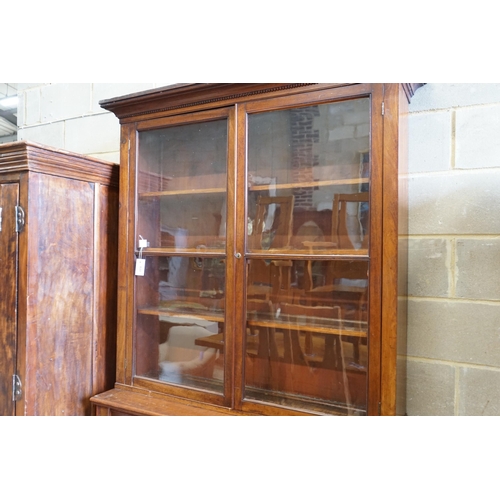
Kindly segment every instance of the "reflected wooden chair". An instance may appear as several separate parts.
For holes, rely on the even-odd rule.
[[[339,193],[334,195],[332,215],[332,241],[337,249],[368,249],[368,221],[364,220],[363,205],[369,202],[369,192],[361,192],[359,193]],[[356,215],[350,215],[348,209],[349,203],[358,203]]]
[[[334,196],[332,215],[332,231],[328,242],[303,242],[304,246],[312,253],[317,250],[352,250],[352,255],[368,255],[368,224],[363,222],[360,217],[362,203],[368,203],[369,193],[341,193]],[[350,280],[367,279],[367,261],[360,261],[359,266],[351,261],[346,264],[340,259],[325,261],[324,280],[324,285],[316,286],[312,266],[312,260],[308,261],[304,286],[306,291],[310,293],[320,293],[336,290],[335,281],[343,278]],[[358,203],[358,209],[355,224],[349,223],[348,203]],[[356,226],[356,231],[351,231],[352,225]]]
[[[338,307],[310,306],[297,304],[281,303],[280,308],[280,313],[287,321],[289,328],[284,327],[284,351],[283,358],[285,362],[297,364],[307,364],[311,361],[317,366],[332,368],[338,365],[340,352],[337,335],[321,333],[321,329],[325,327],[325,320],[332,323],[336,319],[340,319],[340,311]],[[314,333],[309,330],[316,323],[319,333]],[[307,330],[302,329],[307,326]]]
[[[277,355],[277,349],[273,330],[263,323],[269,323],[272,316],[272,303],[267,299],[249,299],[246,304],[247,316],[247,325],[246,348],[247,355],[260,357],[261,358],[271,357],[275,358]]]
[[[278,197],[260,196],[257,201],[256,214],[252,232],[249,238],[249,248],[254,251],[271,251],[288,248],[292,236],[294,195]],[[267,298],[275,296],[282,290],[288,290],[291,285],[291,274],[292,262],[287,260],[269,260],[251,259],[248,271],[250,279],[248,286],[249,296],[262,296],[265,291]]]
[[[337,259],[325,261],[320,273],[324,276],[324,284],[316,285],[313,266],[311,260],[307,262],[305,280],[306,302],[311,305],[335,305],[340,307],[342,320],[367,321],[368,277],[368,260],[346,260]],[[320,244],[313,242],[303,242],[312,254],[315,250],[343,250],[352,251],[352,255],[368,255],[369,233],[368,229],[369,225],[362,212],[363,204],[369,203],[369,192],[359,193],[339,193],[334,196],[332,215],[332,232],[330,240]],[[349,340],[353,345],[355,363],[359,362],[360,354],[359,349],[360,337],[350,337]],[[356,215],[350,215],[348,207],[350,203],[357,203]]]
[[[362,215],[362,204],[367,204],[369,199],[369,193],[365,192],[359,193],[339,193],[334,195],[332,214],[332,227],[330,236],[323,242],[306,241],[302,242],[305,248],[312,254],[316,251],[341,250],[352,250],[352,254],[367,254],[369,238],[368,229],[368,221],[365,221]],[[316,288],[314,280],[314,276],[311,261],[309,261],[306,269],[305,286],[306,292]],[[337,278],[334,268],[333,263],[330,261],[326,263],[327,267],[325,277],[325,285],[328,286],[332,284],[333,280]],[[349,203],[357,203],[358,207],[356,216],[349,215],[348,206]]]
[[[295,310],[289,310],[287,304],[276,306],[270,301],[264,300],[249,300],[247,304],[247,310],[248,328],[250,332],[250,337],[258,337],[258,342],[257,355],[259,358],[304,365],[306,362],[299,338],[299,331],[295,328],[287,328],[286,325],[282,326],[280,318],[292,314]],[[247,335],[247,346],[250,344]]]
[[[249,238],[250,248],[255,251],[284,248],[289,246],[292,233],[293,218],[294,196],[259,196],[257,201],[256,214],[251,237]]]
[[[368,270],[368,261],[351,261],[337,260],[339,261],[329,262],[328,269],[330,280],[327,285],[316,287],[307,291],[304,299],[309,305],[320,306],[339,307],[339,320],[363,323],[367,323],[368,307],[368,288],[367,284]],[[366,339],[347,336],[343,339],[353,344],[353,357],[355,363],[359,363],[360,357],[360,342],[366,343]],[[352,280],[355,284],[341,283],[340,280]],[[364,280],[365,284],[361,284]]]

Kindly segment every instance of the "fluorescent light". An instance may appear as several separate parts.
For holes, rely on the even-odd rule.
[[[11,96],[1,99],[0,100],[0,106],[4,109],[12,109],[17,107],[18,103],[18,97],[16,96]]]

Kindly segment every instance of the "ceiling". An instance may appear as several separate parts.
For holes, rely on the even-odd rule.
[[[0,83],[0,138],[10,136],[15,136],[17,133],[17,104],[9,106],[4,106],[1,104],[1,100],[6,97],[10,97],[17,96],[17,83]]]

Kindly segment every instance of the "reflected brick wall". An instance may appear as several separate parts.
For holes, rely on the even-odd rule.
[[[313,167],[318,165],[318,158],[313,153],[313,146],[319,139],[319,131],[314,129],[314,118],[320,115],[317,105],[312,107],[295,109],[291,113],[291,121],[290,125],[291,129],[292,145],[292,182],[310,182],[314,180]],[[294,189],[293,193],[295,197],[295,210],[307,210],[313,208],[313,187],[304,187],[299,189]]]

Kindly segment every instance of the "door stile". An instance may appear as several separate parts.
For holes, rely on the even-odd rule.
[[[25,214],[25,225],[24,229],[18,236],[17,275],[17,345],[16,349],[17,355],[16,368],[23,385],[23,393],[27,394],[28,385],[27,346],[28,320],[28,256],[29,240],[28,235],[32,232],[33,221],[30,221],[29,214],[29,190],[30,174],[26,172],[20,175],[18,202],[24,208]],[[26,415],[26,398],[22,397],[16,404],[16,415]]]
[[[39,217],[29,217],[29,213],[38,213],[38,200],[40,189],[40,175],[34,171],[21,174],[20,187],[20,203],[25,208],[26,218],[25,230],[19,236],[19,288],[18,299],[19,303],[18,310],[18,372],[22,375],[23,391],[27,395],[36,394],[37,388],[36,369],[27,360],[37,356],[37,345],[32,339],[37,338],[39,329],[38,318],[38,292],[37,285],[39,278],[40,254],[39,256],[38,241],[39,228],[43,223]],[[36,398],[26,396],[22,402],[18,402],[16,413],[20,415],[34,415],[36,411]]]
[[[383,136],[383,118],[382,113],[383,93],[380,86],[374,86],[371,96],[371,125],[370,158],[371,163],[370,174],[370,235],[369,258],[369,331],[368,350],[369,354],[368,367],[368,399],[367,415],[378,415],[379,411],[381,375],[381,346],[382,272],[383,221],[382,212],[382,190],[383,168],[382,144]]]
[[[14,327],[14,352],[15,354],[13,372],[15,375],[15,380],[13,380],[13,391],[18,390],[20,391],[16,397],[12,396],[15,400],[14,407],[14,415],[22,415],[24,404],[23,390],[24,380],[20,368],[24,369],[24,357],[22,367],[20,367],[19,348],[20,337],[19,332],[19,307],[20,299],[19,280],[20,262],[19,258],[20,250],[20,236],[24,231],[25,220],[22,227],[15,231],[15,271],[14,288],[15,304]],[[22,208],[27,206],[20,200],[20,185],[16,184],[16,204]],[[17,382],[21,385],[18,387],[14,384]],[[28,210],[25,210],[24,218]],[[14,213],[17,218],[17,212],[14,212]]]
[[[0,295],[2,299],[0,303],[0,364],[1,368],[0,401],[0,415],[7,416],[16,416],[16,406],[14,394],[14,381],[18,374],[17,370],[18,304],[18,259],[19,239],[16,231],[15,208],[19,203],[19,183],[5,183],[0,185],[1,228],[0,235]]]
[[[224,372],[224,404],[229,407],[235,407],[234,374],[235,347],[238,343],[236,332],[238,331],[236,314],[238,310],[237,299],[236,269],[237,263],[234,256],[237,251],[237,247],[235,226],[237,218],[237,179],[236,168],[237,162],[236,151],[237,129],[235,108],[229,110],[228,119],[228,144],[227,167],[227,194],[226,247],[226,294],[224,340],[225,365]]]
[[[247,208],[246,179],[247,157],[247,114],[245,105],[236,105],[237,130],[236,201],[236,245],[234,258],[235,266],[235,337],[234,386],[235,409],[241,409],[244,396],[245,369],[244,364],[245,357],[246,317],[246,292],[246,259],[245,250],[246,252]]]
[[[387,243],[384,248],[383,263],[382,299],[385,307],[381,318],[382,347],[381,358],[382,371],[381,376],[381,415],[397,415],[397,378],[403,374],[404,370],[397,370],[398,341],[398,313],[398,224],[400,204],[404,200],[400,200],[398,171],[402,173],[406,167],[404,149],[406,142],[401,140],[399,127],[403,125],[402,115],[407,107],[407,100],[399,83],[384,84],[384,97],[386,113],[384,119],[384,168],[383,189],[384,233],[387,237]],[[405,383],[403,378],[401,385]],[[402,414],[406,413],[403,408]]]
[[[117,359],[123,360],[123,365],[117,364],[116,379],[118,383],[131,383],[133,363],[133,345],[131,336],[126,335],[126,331],[132,331],[134,319],[134,295],[129,291],[134,290],[134,276],[133,272],[134,258],[133,238],[135,232],[133,222],[135,218],[135,205],[127,200],[135,200],[135,182],[131,173],[136,161],[136,143],[134,126],[123,126],[121,131],[119,189],[119,230],[120,236],[127,244],[119,246],[118,259],[117,338]]]

